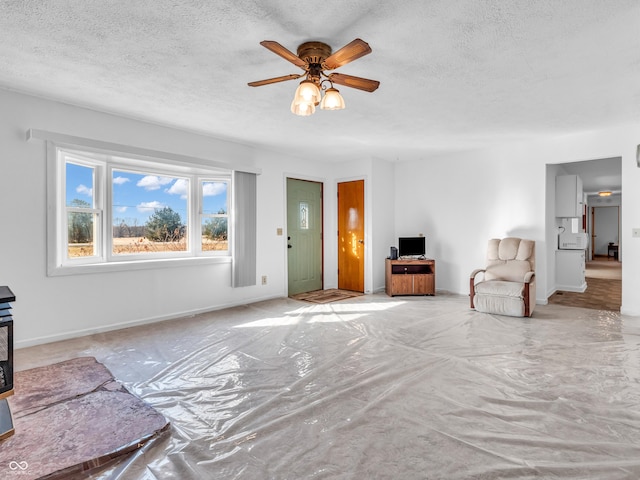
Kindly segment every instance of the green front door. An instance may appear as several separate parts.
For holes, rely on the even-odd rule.
[[[287,183],[287,222],[288,282],[288,295],[292,295],[322,289],[322,183],[299,180],[288,178]]]

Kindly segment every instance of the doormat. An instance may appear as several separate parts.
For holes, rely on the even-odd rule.
[[[322,304],[345,300],[351,298],[364,295],[362,294],[364,293],[338,289],[329,289],[325,290],[320,290],[293,295],[291,298],[312,303]]]
[[[116,381],[110,371],[93,357],[81,357],[52,365],[16,372],[14,378],[14,395],[8,398],[14,418],[15,434],[0,443],[0,478],[12,478],[17,475],[21,479],[62,479],[84,474],[93,469],[104,466],[118,457],[138,449],[167,429],[169,424],[161,414],[130,393]]]

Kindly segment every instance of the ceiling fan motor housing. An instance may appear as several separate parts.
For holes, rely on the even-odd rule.
[[[298,57],[305,61],[310,65],[315,64],[321,66],[324,61],[331,55],[332,51],[330,46],[322,42],[314,41],[306,42],[300,45],[297,50]]]

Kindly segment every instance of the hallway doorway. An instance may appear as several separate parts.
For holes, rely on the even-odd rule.
[[[571,162],[553,165],[554,176],[561,175],[578,175],[582,181],[583,191],[582,201],[585,206],[581,226],[589,239],[589,245],[586,251],[585,278],[588,287],[584,293],[563,291],[557,291],[547,299],[550,303],[620,312],[621,302],[621,264],[618,260],[623,260],[622,247],[619,241],[619,217],[622,206],[622,157],[612,157],[599,159]],[[607,258],[609,242],[617,245],[619,250],[619,259]],[[557,234],[549,237],[550,254],[555,254],[550,249],[558,249]],[[555,217],[553,220],[557,229],[560,219]],[[557,279],[552,279],[554,289],[558,286]],[[605,249],[600,245],[604,242]],[[594,222],[597,226],[594,232]],[[602,262],[610,264],[605,266]]]

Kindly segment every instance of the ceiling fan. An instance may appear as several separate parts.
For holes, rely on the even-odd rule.
[[[372,52],[369,45],[361,39],[356,39],[333,53],[330,46],[322,42],[316,41],[305,42],[298,46],[297,56],[277,42],[267,40],[260,42],[261,45],[303,70],[301,74],[292,74],[248,83],[249,86],[256,87],[305,77],[297,89],[291,107],[293,113],[304,116],[313,114],[318,103],[322,109],[337,110],[345,108],[344,101],[338,90],[334,88],[334,84],[341,85],[369,92],[375,91],[379,85],[379,81],[334,72],[329,74],[324,72],[338,68]],[[325,86],[325,82],[329,83],[330,87]],[[321,90],[325,92],[324,96],[321,95]]]

